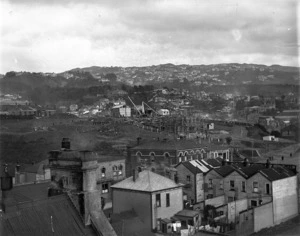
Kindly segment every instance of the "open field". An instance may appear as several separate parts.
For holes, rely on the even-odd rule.
[[[40,161],[48,158],[48,152],[51,150],[60,149],[62,138],[67,137],[71,139],[71,149],[86,149],[93,150],[96,148],[101,150],[101,142],[107,142],[113,144],[126,145],[135,143],[138,136],[147,139],[151,139],[159,137],[165,137],[166,133],[157,133],[146,131],[131,125],[118,123],[113,121],[103,125],[93,125],[93,123],[89,121],[78,122],[78,120],[63,119],[55,120],[48,118],[44,118],[39,120],[21,120],[17,121],[5,120],[1,122],[0,147],[0,155],[2,161],[11,162],[19,161],[20,162],[28,163]],[[37,127],[37,123],[42,128],[34,132],[34,127]]]

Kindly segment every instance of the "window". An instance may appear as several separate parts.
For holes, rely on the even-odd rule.
[[[166,207],[169,207],[170,205],[170,195],[168,192],[166,195]]]
[[[113,170],[113,174],[114,176],[118,175],[118,167],[117,166],[113,166],[112,168]]]
[[[156,194],[156,207],[160,207],[161,205],[161,198],[160,194]]]
[[[155,160],[155,154],[153,153],[151,153],[151,162],[154,162]]]
[[[123,166],[120,164],[118,168],[119,168],[118,174],[121,175],[123,174]]]
[[[234,190],[234,185],[235,185],[233,180],[230,180],[230,190]]]
[[[106,173],[106,169],[103,167],[101,170],[101,177],[105,177]]]
[[[102,184],[102,193],[108,193],[108,183],[104,183],[106,184]]]
[[[266,194],[270,194],[270,184],[267,183],[266,186]]]
[[[190,183],[191,179],[190,174],[189,176],[188,174],[186,179],[188,183],[189,181]]]
[[[142,168],[140,167],[138,167],[138,172],[141,172],[142,170]]]
[[[179,163],[182,162],[182,158],[180,156],[179,159]]]
[[[240,191],[245,192],[246,192],[246,182],[244,181],[242,181],[242,190]]]
[[[253,192],[257,193],[258,191],[258,182],[253,182]]]
[[[228,202],[230,202],[234,201],[234,197],[228,197]]]
[[[223,189],[223,180],[220,180],[220,189]]]
[[[207,199],[213,198],[213,194],[208,194],[207,197]]]
[[[154,172],[155,172],[155,168],[151,168],[151,171]]]
[[[257,201],[255,200],[251,200],[251,205],[252,207],[256,207],[257,205]]]
[[[209,179],[209,181],[208,188],[212,188],[213,184],[213,180],[211,179]]]

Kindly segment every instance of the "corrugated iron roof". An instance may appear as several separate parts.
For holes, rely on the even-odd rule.
[[[91,227],[85,227],[79,215],[68,199],[66,195],[61,195],[59,196],[53,197],[39,201],[34,202],[28,207],[22,209],[18,208],[18,211],[12,212],[8,214],[4,214],[0,221],[1,223],[3,235],[29,235],[33,236],[48,235],[57,235],[61,236],[66,235],[97,235]]]
[[[186,167],[190,172],[194,174],[201,173],[203,172],[198,168],[191,164],[190,161],[184,161],[186,162],[182,162],[177,165],[176,168],[180,165],[182,165]]]
[[[134,182],[132,177],[130,177],[112,186],[111,187],[111,188],[115,188],[133,190],[139,191],[150,192],[158,191],[166,189],[173,188],[181,187],[180,185],[176,184],[173,180],[147,170],[146,170],[139,173],[137,178]]]
[[[201,170],[202,173],[205,173],[209,171],[210,169],[210,168],[200,161],[196,160],[194,160],[190,161],[191,164],[197,168]]]

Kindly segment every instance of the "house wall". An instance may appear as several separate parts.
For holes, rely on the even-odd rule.
[[[157,173],[167,177],[169,177],[167,171],[171,166],[176,164],[178,163],[176,159],[176,151],[174,150],[152,149],[154,150],[142,149],[133,149],[128,154],[126,160],[126,165],[130,168],[127,172],[127,177],[132,176],[132,169],[140,167],[140,168],[149,170],[153,170]],[[154,153],[153,157],[150,155]]]
[[[25,176],[26,182],[33,182],[37,180],[37,174],[35,173],[25,173]]]
[[[98,163],[97,174],[97,189],[101,191],[102,195],[105,199],[110,199],[111,197],[111,191],[110,186],[117,182],[118,182],[124,179],[126,175],[125,160],[126,159],[121,159],[121,160],[102,162]],[[108,186],[108,192],[103,192],[102,188],[103,184],[107,184]],[[102,175],[102,168],[105,168],[105,175],[103,178]],[[118,167],[117,171],[113,171],[113,167]],[[122,168],[120,169],[119,170],[121,164]]]
[[[237,222],[238,218],[240,212],[247,209],[248,205],[247,203],[247,199],[243,199],[239,200],[228,203],[228,223],[235,222]]]
[[[272,190],[273,198],[273,204],[274,220],[274,224],[279,224],[297,215],[298,215],[298,196],[297,192],[298,190],[297,179],[297,175],[288,178],[282,179],[275,181],[272,182],[272,186],[273,192]]]
[[[252,234],[253,232],[254,234],[254,210],[252,209],[251,209],[244,211],[240,212],[239,217],[239,223],[236,228],[236,235],[241,236],[247,236]]]
[[[194,174],[190,171],[182,164],[176,167],[177,171],[178,182],[183,184],[186,185],[183,189],[183,192],[186,196],[187,194],[187,200],[189,201],[193,200],[192,201],[196,202],[196,186],[195,188],[196,183],[195,174]],[[190,181],[187,181],[187,176],[190,176]]]
[[[196,198],[195,202],[199,202],[204,201],[205,197],[204,199],[204,190],[203,186],[204,182],[204,178],[203,173],[198,173],[196,176]]]
[[[225,204],[226,202],[225,195],[221,195],[223,196],[214,197],[216,198],[206,199],[205,201],[205,205],[211,205],[217,207]]]
[[[48,168],[46,168],[45,171],[45,180],[50,180],[51,178],[51,170]]]
[[[81,190],[83,185],[83,177],[82,173],[68,170],[59,169],[53,170],[55,169],[51,170],[51,175],[57,182],[61,181],[63,185],[64,188],[71,190]]]
[[[254,232],[257,232],[265,228],[272,227],[274,222],[273,221],[273,203],[272,202],[256,207],[253,209],[254,213]]]
[[[151,198],[152,196],[152,206],[153,212],[152,217],[152,229],[156,228],[157,224],[157,219],[162,218],[169,218],[171,217],[178,212],[183,209],[183,195],[182,188],[177,188],[169,190],[152,193]],[[161,207],[155,207],[156,203],[156,194],[157,194],[160,193],[161,197]],[[170,195],[170,205],[168,208],[166,205],[166,194],[169,193]]]
[[[220,195],[224,195],[224,183],[222,190],[220,187],[220,183],[221,181],[224,182],[223,179],[223,177],[216,172],[217,171],[212,170],[205,174],[204,183],[206,184],[207,188],[204,194],[205,195],[205,199],[207,199],[208,194],[212,194],[214,198],[215,197],[220,196]],[[209,180],[211,179],[213,183],[213,187],[211,188],[207,187],[209,186]]]
[[[126,169],[125,168],[125,159],[121,159],[121,160],[112,161],[102,162],[98,163],[97,176],[97,180],[102,181],[110,180],[111,179],[116,181],[121,180],[125,178]],[[115,166],[120,167],[118,166],[122,165],[122,172],[121,176],[119,173],[114,173],[113,168]],[[102,168],[106,168],[105,177],[102,177]]]
[[[146,224],[145,225],[149,226],[149,230],[151,230],[151,224],[152,226],[151,219],[152,210],[151,207],[151,194],[146,192],[140,192],[127,190],[115,189],[113,187],[112,192],[112,197],[113,213],[118,214],[122,212],[127,211],[134,210],[142,221]]]
[[[227,198],[230,197],[237,199],[237,200],[247,198],[247,182],[245,178],[235,171],[225,177],[224,180],[224,191]],[[246,191],[244,192],[242,192],[242,181],[244,181],[246,185]],[[231,180],[234,181],[234,185],[235,191],[233,190],[231,190],[230,183]]]
[[[257,205],[259,205],[259,200],[261,200],[261,204],[263,204],[271,201],[272,199],[272,183],[260,173],[257,173],[251,177],[247,180],[246,187],[249,200],[249,205],[250,205],[252,200],[256,200],[257,201]],[[253,187],[253,182],[258,182],[258,192],[254,192]],[[267,194],[266,189],[266,184],[269,184],[270,194]]]

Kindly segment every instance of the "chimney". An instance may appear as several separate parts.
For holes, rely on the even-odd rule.
[[[16,168],[16,172],[19,172],[20,170],[20,165],[21,164],[17,163]]]
[[[174,180],[177,185],[179,181],[178,182],[178,177],[177,172],[174,176]]]
[[[271,166],[270,160],[268,158],[265,165],[267,167],[265,168],[270,168]]]
[[[61,150],[70,150],[70,139],[68,138],[63,138],[62,141],[61,146]]]
[[[134,183],[137,179],[138,177],[138,171],[135,169],[132,170],[133,178]]]
[[[243,162],[243,166],[245,167],[249,166],[249,162],[248,158],[245,158]]]
[[[141,145],[140,144],[141,137],[137,137],[137,145]]]

